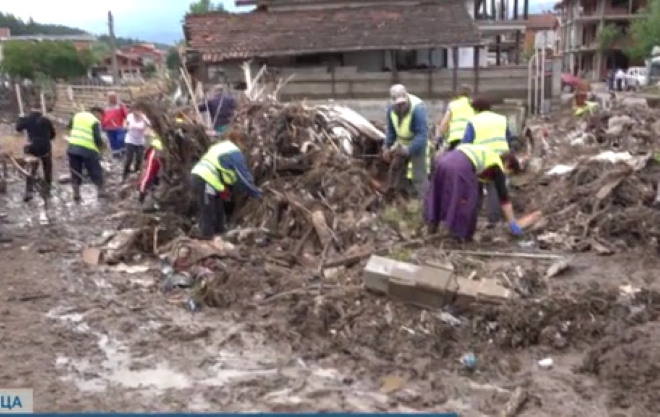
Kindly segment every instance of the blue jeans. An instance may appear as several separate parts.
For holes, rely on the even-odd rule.
[[[126,130],[122,128],[117,129],[105,130],[106,135],[107,135],[110,148],[112,153],[116,153],[124,149],[125,145],[124,140],[125,140]]]

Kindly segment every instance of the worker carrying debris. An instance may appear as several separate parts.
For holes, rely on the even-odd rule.
[[[74,201],[78,202],[82,200],[80,192],[83,178],[83,169],[85,170],[96,187],[98,198],[105,198],[107,195],[104,190],[103,171],[101,165],[101,150],[105,146],[101,134],[100,120],[103,116],[104,112],[100,107],[93,107],[88,111],[83,111],[75,114],[66,127],[69,131],[67,152],[72,184]]]
[[[476,113],[465,126],[464,133],[460,143],[469,144],[482,145],[499,155],[509,152],[510,147],[513,137],[510,129],[508,125],[508,119],[504,116],[491,111],[491,104],[486,98],[474,98],[472,105]],[[484,192],[486,192],[487,215],[489,227],[494,227],[501,221],[502,215],[499,198],[495,186],[495,182],[491,181],[480,180],[479,187],[479,192],[483,199]]]
[[[440,222],[444,222],[456,239],[463,240],[471,239],[476,230],[480,198],[479,187],[479,180],[485,180],[494,182],[498,198],[512,234],[521,236],[522,232],[515,218],[512,206],[509,200],[506,185],[506,171],[519,172],[520,164],[512,153],[505,153],[500,155],[484,145],[462,144],[455,149],[444,154],[437,154],[434,161],[435,166],[432,176],[432,182],[426,194],[424,208],[424,219],[428,225],[429,233],[436,233]]]
[[[392,103],[387,112],[387,127],[383,153],[383,161],[390,163],[394,152],[404,155],[408,161],[408,169],[404,171],[407,178],[412,184],[414,191],[418,198],[423,198],[428,185],[429,164],[427,151],[428,147],[428,140],[427,111],[425,105],[421,99],[407,92],[405,86],[399,84],[391,86],[390,93]]]
[[[470,101],[471,88],[467,85],[462,85],[456,93],[454,99],[449,104],[442,120],[438,128],[438,135],[436,139],[436,150],[442,141],[442,137],[447,136],[447,148],[451,150],[460,144],[463,137],[466,126],[468,122],[475,114],[472,103]]]
[[[202,238],[211,238],[216,234],[223,233],[226,229],[227,212],[231,205],[230,196],[231,188],[237,185],[242,185],[252,197],[261,199],[263,195],[261,190],[254,185],[253,177],[247,166],[246,161],[238,145],[241,145],[240,133],[234,131],[230,133],[229,140],[223,140],[211,146],[201,159],[192,169],[192,190],[198,206],[198,227]]]
[[[28,142],[24,148],[24,154],[33,156],[37,159],[37,163],[30,165],[29,170],[30,176],[26,177],[26,183],[25,192],[23,200],[26,202],[32,200],[37,170],[40,164],[42,168],[45,184],[47,188],[43,190],[45,198],[50,195],[52,183],[53,164],[52,157],[52,142],[56,136],[56,132],[52,122],[47,117],[43,115],[40,107],[40,103],[35,103],[27,115],[19,117],[16,124],[16,131],[21,133],[26,131]]]

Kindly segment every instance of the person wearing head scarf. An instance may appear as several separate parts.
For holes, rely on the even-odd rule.
[[[384,161],[390,163],[394,152],[401,154],[408,160],[408,168],[406,172],[406,183],[411,182],[413,190],[412,194],[422,199],[428,185],[429,160],[429,143],[428,139],[427,110],[422,100],[416,96],[408,93],[403,85],[397,84],[390,88],[391,104],[386,112],[387,127],[382,156]]]
[[[520,171],[520,164],[513,154],[507,153],[500,155],[483,145],[461,144],[456,149],[443,154],[438,153],[435,158],[431,183],[425,195],[423,217],[429,228],[429,233],[436,233],[439,223],[444,223],[456,239],[467,240],[472,238],[476,230],[479,209],[480,195],[479,180],[493,182],[498,198],[511,233],[517,236],[523,233],[517,222],[509,199],[506,183],[506,171]]]

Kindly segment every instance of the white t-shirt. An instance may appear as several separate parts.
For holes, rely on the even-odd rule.
[[[142,116],[140,120],[136,120],[136,116],[132,113],[127,116],[126,122],[127,132],[125,138],[125,143],[140,146],[145,146],[145,136],[146,130],[150,125],[150,123],[146,116]]]

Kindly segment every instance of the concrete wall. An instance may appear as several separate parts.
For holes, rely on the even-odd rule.
[[[325,68],[303,70],[299,69],[280,69],[278,77],[286,79],[290,75],[294,75],[293,79],[282,91],[282,97],[286,99],[361,99],[386,97],[390,87],[395,81],[405,84],[409,91],[424,98],[450,97],[454,91],[453,70],[417,71],[399,72],[397,81],[390,72],[368,73],[357,72],[354,68],[338,67],[333,75]],[[526,66],[516,66],[514,67],[495,67],[479,69],[478,74],[471,70],[457,70],[457,85],[466,84],[471,85],[475,91],[497,101],[503,98],[527,98],[528,70]]]

